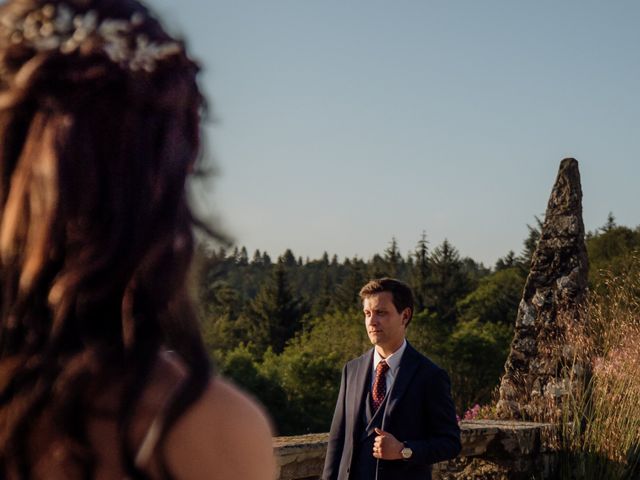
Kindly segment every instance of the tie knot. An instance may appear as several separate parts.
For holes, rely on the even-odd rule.
[[[385,360],[381,360],[378,364],[376,368],[376,375],[383,375],[389,370],[389,366],[386,362]]]

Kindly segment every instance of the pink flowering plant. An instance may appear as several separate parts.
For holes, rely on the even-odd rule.
[[[457,416],[458,424],[462,421],[470,421],[475,420],[495,418],[495,405],[482,405],[476,404],[473,406],[466,410],[462,417]]]

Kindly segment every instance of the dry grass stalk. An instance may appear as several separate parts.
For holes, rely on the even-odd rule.
[[[576,326],[568,332],[568,347],[572,352],[571,360],[567,366],[573,387],[564,401],[562,411],[562,441],[565,454],[561,467],[562,478],[599,479],[631,479],[640,477],[640,261],[633,257],[626,272],[621,275],[603,274],[603,281],[591,296],[586,313],[587,322]],[[580,379],[575,372],[581,372],[583,365],[589,373]]]

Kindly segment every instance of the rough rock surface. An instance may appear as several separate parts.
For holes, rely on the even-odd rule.
[[[505,367],[505,373],[501,381],[498,414],[501,418],[528,419],[543,421],[554,421],[562,398],[570,387],[562,369],[571,354],[563,345],[567,326],[581,319],[581,308],[586,297],[588,272],[588,262],[584,238],[585,234],[582,216],[582,195],[578,162],[571,157],[562,161],[548,204],[539,242],[536,249],[517,314],[514,337]]]

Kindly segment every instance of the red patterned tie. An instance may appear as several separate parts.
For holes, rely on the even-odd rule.
[[[372,391],[372,407],[374,413],[380,406],[386,394],[386,373],[389,369],[389,367],[385,360],[381,360],[378,364],[376,368],[376,373]]]

